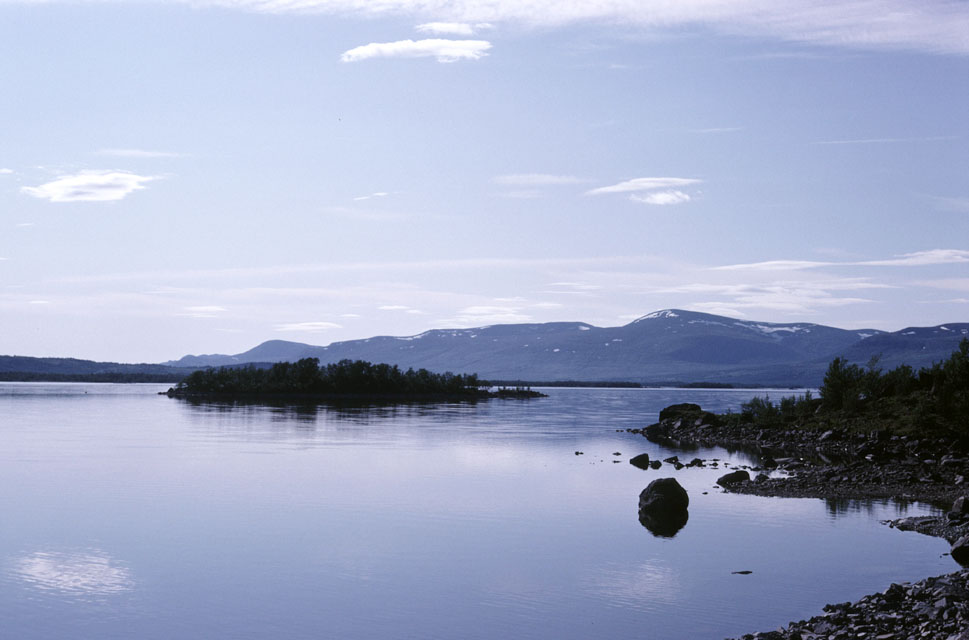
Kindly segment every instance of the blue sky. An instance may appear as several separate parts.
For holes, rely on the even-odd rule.
[[[0,353],[153,362],[201,352],[236,353],[274,337],[320,344],[375,335],[407,335],[434,328],[573,319],[611,327],[660,308],[678,307],[764,321],[809,321],[844,327],[887,329],[969,320],[969,6],[965,2],[698,0],[642,2],[268,0],[44,2],[0,0],[0,314]]]

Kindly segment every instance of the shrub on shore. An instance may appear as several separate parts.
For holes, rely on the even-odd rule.
[[[865,368],[836,357],[830,364],[816,398],[809,392],[802,396],[785,397],[776,405],[767,397],[756,397],[741,406],[740,414],[727,415],[728,419],[751,423],[764,427],[796,426],[804,428],[825,429],[834,427],[859,431],[887,430],[893,433],[932,435],[969,439],[969,339],[962,339],[958,349],[946,360],[916,371],[906,364],[883,373],[875,358]]]

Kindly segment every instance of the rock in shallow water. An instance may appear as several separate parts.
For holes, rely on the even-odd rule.
[[[673,478],[661,478],[651,482],[640,494],[639,507],[640,511],[652,514],[684,511],[688,508],[689,502],[687,491]]]
[[[717,484],[723,487],[727,487],[749,481],[750,480],[750,476],[748,472],[744,470],[738,470],[721,476],[717,481]]]
[[[650,467],[650,462],[649,455],[645,453],[633,457],[629,459],[630,464],[640,469],[646,469]]]

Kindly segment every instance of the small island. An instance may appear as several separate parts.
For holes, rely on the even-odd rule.
[[[333,400],[386,401],[396,402],[470,400],[497,398],[529,399],[546,396],[527,387],[488,389],[488,383],[479,380],[477,374],[434,373],[422,368],[402,370],[396,365],[346,359],[321,366],[318,358],[305,358],[294,362],[276,363],[268,367],[247,366],[214,368],[195,371],[165,393],[171,398],[221,398],[225,399],[322,401]]]

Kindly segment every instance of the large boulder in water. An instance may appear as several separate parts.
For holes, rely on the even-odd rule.
[[[688,493],[674,478],[662,478],[653,481],[641,492],[639,502],[639,510],[648,514],[666,514],[686,511],[689,503]]]

